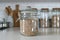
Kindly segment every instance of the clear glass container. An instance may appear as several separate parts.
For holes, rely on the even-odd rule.
[[[37,34],[38,32],[38,28],[39,24],[38,26],[38,20],[37,15],[34,14],[37,13],[37,10],[35,10],[31,8],[30,9],[22,10],[20,16],[20,33],[27,36],[33,36]]]
[[[52,27],[58,27],[59,28],[60,27],[59,23],[60,25],[60,8],[53,8],[52,11]]]
[[[49,9],[47,8],[42,8],[40,14],[40,27],[46,28],[49,27],[49,23],[48,18]]]

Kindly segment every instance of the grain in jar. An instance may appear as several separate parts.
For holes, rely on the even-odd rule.
[[[57,26],[56,23],[57,23],[56,19],[56,15],[55,15],[53,16],[52,17],[52,27],[56,27]]]
[[[49,26],[51,29],[52,25],[52,19],[51,18],[47,19],[49,20]]]
[[[20,24],[21,25],[20,28],[20,32],[25,35],[30,35],[28,36],[32,35],[30,36],[36,35],[37,30],[37,26],[36,23],[37,25],[37,20],[33,19],[27,19],[25,20],[19,20],[21,21]],[[34,24],[34,22],[35,22],[35,23]]]

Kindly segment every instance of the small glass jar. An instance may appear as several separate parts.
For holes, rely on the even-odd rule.
[[[43,8],[41,9],[40,18],[40,27],[46,28],[49,27],[49,23],[48,18],[49,9],[47,8]]]
[[[35,10],[31,8],[29,9],[28,9],[21,11],[20,18],[20,33],[27,36],[33,36],[37,34],[38,32],[38,22],[37,15],[35,15],[35,11],[37,14],[37,10]]]
[[[56,27],[59,28],[60,27],[59,23],[60,25],[60,8],[53,8],[52,11],[52,27]]]

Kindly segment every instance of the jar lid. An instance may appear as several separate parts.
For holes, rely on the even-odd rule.
[[[31,8],[30,6],[26,6],[28,7],[24,10],[21,10],[21,13],[37,13],[38,12],[37,8]]]
[[[60,8],[53,8],[52,11],[58,11],[59,13],[60,9]]]
[[[23,11],[30,11],[31,10],[31,6],[26,6],[26,8],[22,10],[21,9],[21,13]]]
[[[37,10],[37,8],[32,8],[32,10]]]
[[[32,8],[32,12],[33,11],[37,12],[39,10],[36,8]]]
[[[41,8],[41,12],[49,12],[49,8]]]

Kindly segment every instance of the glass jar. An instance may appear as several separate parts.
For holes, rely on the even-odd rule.
[[[30,9],[28,9],[21,11],[20,18],[20,30],[21,34],[29,36],[33,36],[37,34],[38,32],[38,22],[37,15],[35,15],[35,12],[37,12],[37,10],[33,10],[31,7]]]
[[[60,8],[53,8],[52,11],[52,27],[60,27],[60,24],[59,26],[60,22]]]
[[[40,18],[40,27],[47,28],[45,27],[49,27],[49,23],[48,18],[49,9],[47,8],[43,8],[41,9]]]

